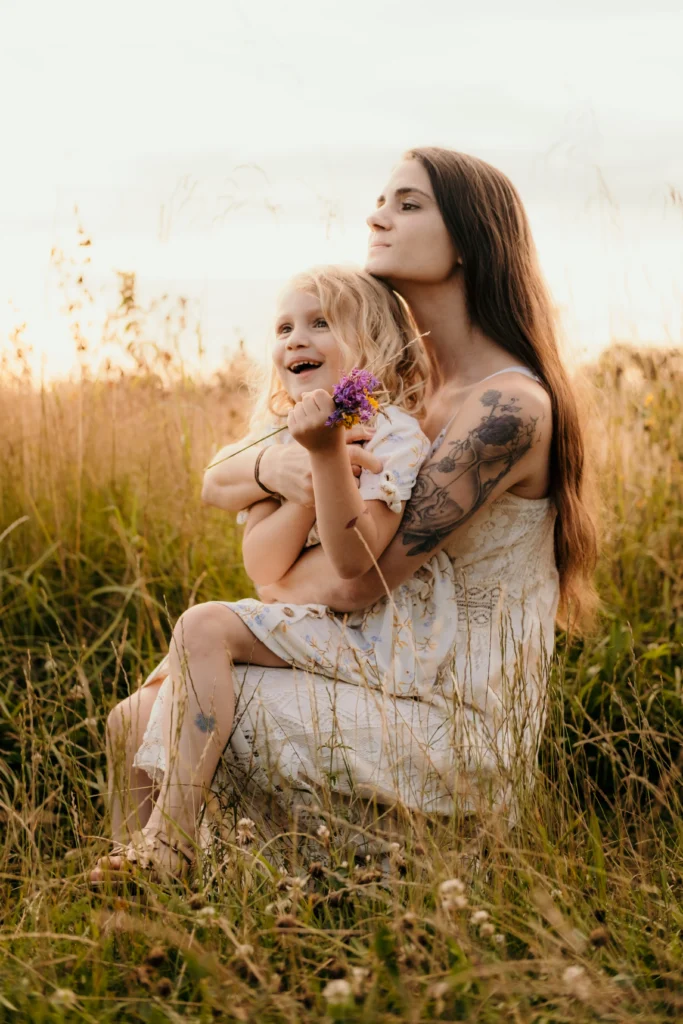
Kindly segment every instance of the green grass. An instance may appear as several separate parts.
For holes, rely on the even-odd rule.
[[[301,849],[283,842],[291,874],[308,877],[302,894],[269,866],[256,845],[223,845],[212,882],[92,891],[86,879],[105,827],[103,731],[108,710],[143,678],[163,650],[174,618],[191,602],[249,594],[232,517],[199,507],[200,468],[218,443],[238,434],[246,416],[240,366],[209,387],[182,376],[163,380],[146,365],[130,378],[108,374],[40,392],[17,377],[0,386],[0,664],[0,1021],[175,1021],[452,1020],[548,1022],[677,1020],[683,1015],[683,818],[681,811],[683,536],[683,371],[676,353],[640,353],[614,348],[590,371],[598,411],[589,431],[599,449],[604,541],[598,580],[604,607],[595,636],[570,643],[561,635],[535,789],[513,833],[497,832],[492,822],[468,839],[457,816],[449,823],[407,820],[386,886],[378,882],[375,862],[357,864],[333,820],[329,867],[318,867],[315,838]],[[467,909],[443,910],[437,886],[455,875],[466,882]],[[348,982],[352,993],[342,1005],[331,1005],[323,990],[334,979]],[[496,939],[469,920],[475,910],[487,911]],[[366,830],[382,834],[388,823],[370,814]]]

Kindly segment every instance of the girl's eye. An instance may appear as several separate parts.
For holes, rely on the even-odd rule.
[[[291,326],[288,324],[283,324],[278,326],[277,333],[279,335],[286,333],[290,330],[291,330]]]
[[[326,320],[322,317],[315,320],[314,325],[316,327],[328,328],[328,324]]]

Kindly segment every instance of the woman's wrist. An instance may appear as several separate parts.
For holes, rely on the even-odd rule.
[[[258,467],[258,481],[264,490],[268,491],[275,494],[280,494],[278,475],[277,471],[278,465],[278,461],[272,457],[272,452],[278,447],[274,445],[270,445],[262,450]]]

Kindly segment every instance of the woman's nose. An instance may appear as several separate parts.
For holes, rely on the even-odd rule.
[[[382,207],[372,211],[366,219],[366,222],[369,228],[374,231],[378,231],[387,230],[388,227],[387,216]]]

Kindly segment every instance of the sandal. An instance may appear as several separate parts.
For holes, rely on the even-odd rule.
[[[132,832],[129,844],[113,843],[113,852],[105,859],[110,862],[115,859],[120,863],[110,863],[109,871],[102,863],[105,858],[101,858],[97,867],[90,873],[91,881],[96,884],[107,879],[119,879],[138,870],[145,872],[151,880],[158,882],[174,881],[185,876],[195,863],[194,850],[187,844],[171,839],[160,831],[149,835],[143,831]],[[168,856],[159,855],[162,847],[176,858],[176,869],[172,869],[168,862]]]
[[[195,862],[194,850],[187,844],[175,839],[171,839],[161,831],[151,834],[139,831],[132,834],[131,841],[126,848],[125,861],[130,867],[140,869],[149,875],[150,879],[161,882],[174,881],[186,875]],[[176,866],[172,868],[168,862],[169,855],[176,860]],[[170,851],[164,857],[162,850]]]

